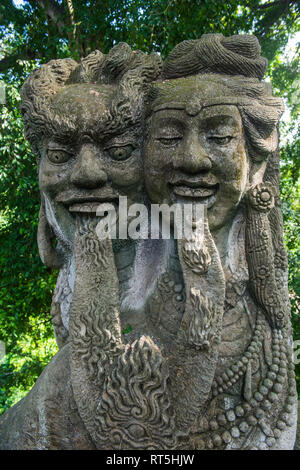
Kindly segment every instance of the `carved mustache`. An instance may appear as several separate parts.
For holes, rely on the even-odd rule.
[[[98,189],[86,191],[80,191],[68,190],[61,193],[55,198],[56,201],[67,205],[79,203],[94,202],[102,202],[118,200],[119,198],[119,193],[111,189],[113,188],[104,187],[100,190]]]

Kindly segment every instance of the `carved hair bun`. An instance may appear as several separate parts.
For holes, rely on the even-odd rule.
[[[196,74],[215,73],[230,75],[242,75],[249,77],[257,78],[261,80],[266,70],[268,60],[260,55],[261,49],[258,41],[256,37],[251,35],[236,35],[226,38],[221,34],[204,34],[200,39],[194,40],[187,40],[180,43],[173,49],[166,60],[163,67],[163,78],[178,78],[183,76]]]

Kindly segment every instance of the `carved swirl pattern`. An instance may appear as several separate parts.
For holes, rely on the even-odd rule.
[[[114,358],[118,356],[122,349],[119,344],[119,342],[112,334],[109,328],[105,327],[110,322],[110,317],[105,310],[98,312],[96,302],[92,302],[85,313],[78,316],[74,321],[73,336],[72,336],[74,348],[80,359],[86,363],[88,372],[91,379],[99,383],[103,382],[105,370],[109,364],[111,364]]]
[[[117,365],[106,380],[102,397],[97,410],[96,420],[99,427],[99,433],[102,449],[171,449],[176,448],[176,436],[174,424],[174,417],[170,407],[167,389],[168,372],[165,360],[162,356],[160,351],[150,338],[144,336],[126,347],[124,353],[119,357]]]
[[[196,274],[201,274],[206,273],[211,263],[211,258],[209,253],[206,247],[199,247],[196,243],[186,242],[183,248],[182,253],[183,258],[188,267]]]

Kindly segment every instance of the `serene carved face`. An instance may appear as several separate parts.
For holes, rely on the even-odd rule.
[[[145,183],[151,202],[172,204],[176,202],[183,203],[198,202],[207,205],[209,223],[212,230],[219,228],[232,218],[246,188],[249,171],[244,139],[242,121],[238,108],[233,105],[209,105],[217,97],[226,96],[226,88],[218,84],[201,81],[194,77],[173,80],[159,86],[160,91],[159,96],[154,103],[145,155]]]
[[[42,156],[39,167],[39,178],[40,188],[45,198],[47,218],[63,232],[61,237],[71,240],[74,229],[74,213],[94,214],[101,202],[117,202],[120,195],[128,197],[128,202],[139,200],[142,178],[142,170],[140,154],[141,142],[141,130],[138,126],[124,127],[124,123],[116,123],[110,111],[110,106],[112,99],[116,92],[116,87],[101,85],[78,84],[66,87],[54,97],[51,105],[52,115],[56,116],[53,135],[43,141]],[[64,123],[60,129],[57,123],[60,119]],[[70,122],[66,127],[66,117]]]

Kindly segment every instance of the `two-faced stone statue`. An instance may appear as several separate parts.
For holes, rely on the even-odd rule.
[[[70,59],[52,61],[33,73],[22,88],[22,110],[26,134],[38,158],[41,205],[38,239],[41,258],[48,266],[60,268],[51,308],[55,333],[60,350],[48,365],[31,392],[0,419],[0,447],[10,449],[191,449],[293,449],[297,420],[297,403],[287,282],[287,259],[283,244],[279,192],[278,122],[283,110],[282,102],[272,94],[270,84],[261,81],[267,66],[256,37],[245,35],[228,37],[215,34],[179,43],[163,63],[159,55],[146,55],[121,43],[105,55],[97,51],[78,63]],[[111,203],[121,218],[120,196],[127,197],[128,206],[141,202],[147,207],[162,205],[193,208],[192,235],[177,238],[173,218],[169,239],[145,239],[100,239],[97,233],[99,203]],[[199,206],[203,207],[201,221],[195,215]]]

